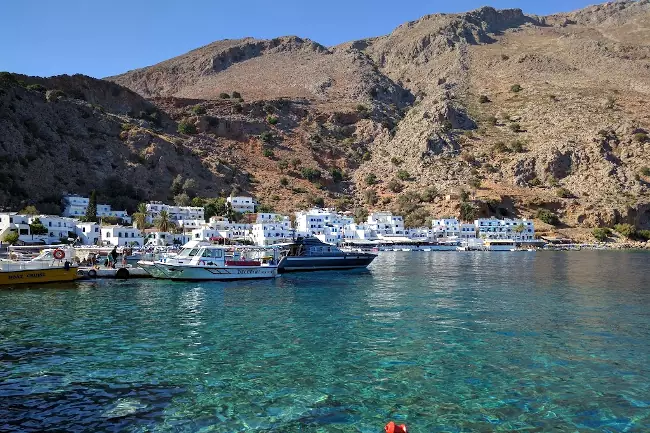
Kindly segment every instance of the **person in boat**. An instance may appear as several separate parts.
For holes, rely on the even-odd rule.
[[[407,433],[407,428],[405,424],[397,425],[392,421],[390,421],[385,427],[385,432],[388,433]]]
[[[109,255],[110,257],[111,267],[114,269],[116,266],[118,253],[117,252],[117,247],[115,246],[112,250]]]

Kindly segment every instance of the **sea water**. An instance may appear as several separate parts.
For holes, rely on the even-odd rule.
[[[220,283],[186,283],[151,280],[115,281],[108,280],[0,290],[0,431],[245,432],[381,432],[389,419],[407,424],[410,432],[650,432],[650,254],[630,252],[588,252],[486,253],[476,252],[382,253],[367,271],[290,274],[273,280]]]

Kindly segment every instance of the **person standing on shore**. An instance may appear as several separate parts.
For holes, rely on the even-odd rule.
[[[116,266],[118,253],[117,252],[117,247],[115,246],[112,250],[109,255],[111,259],[111,266],[114,270]]]

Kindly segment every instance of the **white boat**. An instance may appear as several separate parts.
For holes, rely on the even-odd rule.
[[[40,283],[63,282],[73,281],[77,279],[77,267],[72,264],[72,259],[74,252],[72,248],[62,247],[44,249],[37,257],[27,261],[23,261],[0,259],[0,285],[9,285],[29,283]]]
[[[484,242],[484,249],[488,251],[509,252],[516,251],[516,245],[515,241],[511,240],[491,239],[486,239]]]
[[[273,278],[277,276],[278,268],[278,261],[276,257],[276,250],[270,250],[266,248],[238,246],[220,246],[201,241],[192,241],[184,245],[178,255],[161,259],[156,261],[141,261],[137,264],[155,278],[175,280],[211,280],[220,281],[225,280],[258,279]]]

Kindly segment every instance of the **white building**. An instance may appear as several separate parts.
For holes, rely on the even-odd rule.
[[[144,243],[144,239],[141,232],[137,228],[115,225],[113,226],[104,226],[100,228],[101,232],[101,240],[103,244],[115,246],[142,246]]]
[[[345,241],[373,241],[378,240],[375,231],[370,228],[365,224],[357,224],[353,222],[344,226],[344,237]]]
[[[533,241],[535,233],[533,221],[523,219],[509,219],[484,218],[475,220],[474,226],[478,232],[479,237],[486,239],[505,239],[517,241]]]
[[[199,220],[180,220],[176,221],[178,228],[184,231],[190,231],[203,227],[207,225],[205,221],[201,219]]]
[[[467,240],[472,239],[476,239],[477,237],[476,228],[475,224],[467,223],[462,223],[460,226],[460,233],[459,238]]]
[[[67,195],[63,197],[62,202],[64,207],[63,216],[77,218],[85,216],[89,202],[89,198],[76,195]],[[102,204],[97,204],[97,217],[112,217],[119,218],[128,223],[132,220],[126,211],[117,211],[112,209],[110,205]]]
[[[182,206],[177,206],[167,205],[160,202],[151,202],[146,205],[147,211],[147,222],[152,223],[159,216],[162,211],[166,211],[169,215],[170,220],[174,222],[192,220],[198,220],[205,221],[204,207]]]
[[[164,246],[183,245],[191,240],[191,236],[189,235],[174,233],[155,231],[151,231],[146,234],[145,240],[145,245],[152,246]]]
[[[252,224],[242,223],[232,223],[228,220],[221,217],[212,217],[207,225],[191,232],[191,240],[213,240],[218,239],[241,240],[250,240],[252,227]]]
[[[265,213],[257,214],[256,223],[253,224],[250,233],[250,238],[256,245],[265,246],[292,241],[294,232],[291,227],[291,223],[289,217],[277,214]]]
[[[355,223],[352,217],[341,215],[333,209],[328,209],[314,208],[307,211],[296,212],[296,236],[313,236],[326,243],[335,244],[342,243],[345,239],[346,226]]]
[[[375,231],[376,235],[380,238],[388,239],[398,237],[404,237],[408,235],[404,227],[404,221],[402,216],[396,216],[389,212],[376,212],[369,215],[366,224],[371,230]]]
[[[459,221],[455,218],[447,218],[445,219],[435,219],[432,221],[432,225],[434,233],[434,237],[439,238],[446,238],[459,237],[461,232],[461,225]]]
[[[228,197],[227,201],[231,206],[234,211],[241,213],[255,213],[255,200],[250,197],[240,196],[237,197]]]
[[[77,236],[76,231],[78,221],[72,218],[68,218],[64,217],[47,215],[36,215],[27,217],[30,224],[34,224],[36,220],[39,220],[40,222],[48,231],[46,242],[50,244],[54,244],[59,243],[61,239],[75,238]]]
[[[76,233],[82,245],[99,245],[100,236],[100,228],[99,224],[92,222],[78,222],[76,225]]]
[[[25,215],[19,215],[15,213],[2,213],[0,216],[0,242],[4,239],[7,234],[14,233],[18,233],[20,241],[27,242],[47,242],[47,236],[32,236],[29,224],[29,216]]]

